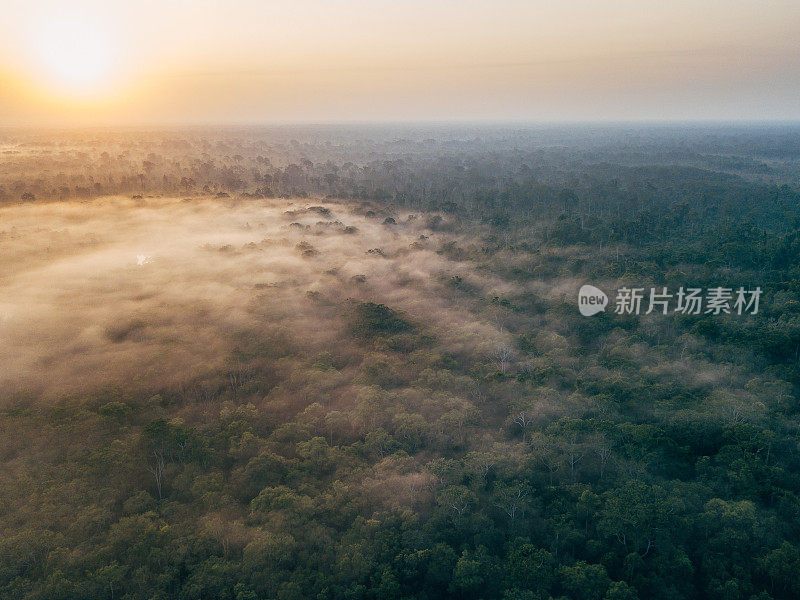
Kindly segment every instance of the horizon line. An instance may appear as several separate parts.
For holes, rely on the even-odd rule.
[[[55,130],[68,131],[98,129],[238,129],[284,127],[361,127],[379,126],[412,127],[426,126],[473,127],[493,127],[512,126],[517,127],[628,126],[800,126],[800,118],[760,118],[742,117],[738,118],[635,119],[551,119],[514,118],[436,119],[307,119],[228,121],[223,120],[195,121],[110,122],[79,124],[30,123],[0,124],[0,130]]]

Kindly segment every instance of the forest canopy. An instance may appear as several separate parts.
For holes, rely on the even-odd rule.
[[[623,600],[650,599],[789,600],[800,596],[800,209],[798,129],[787,126],[602,126],[598,127],[389,126],[37,132],[6,130],[0,133],[0,597],[27,599],[384,599]],[[579,314],[577,291],[586,282],[604,289],[726,285],[764,290],[757,314]]]

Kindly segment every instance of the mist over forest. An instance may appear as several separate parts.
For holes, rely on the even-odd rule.
[[[623,600],[650,599],[788,600],[800,597],[800,127],[792,125],[303,125],[242,128],[0,129],[0,597],[27,599],[301,599]],[[725,287],[763,290],[757,314],[579,314],[576,295],[584,283],[602,288]]]

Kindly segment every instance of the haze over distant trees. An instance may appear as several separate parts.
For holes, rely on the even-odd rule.
[[[598,128],[422,127],[307,127],[250,130],[4,131],[0,137],[0,464],[0,597],[31,599],[385,599],[621,600],[650,599],[789,600],[797,597],[800,560],[800,217],[797,130],[790,127],[619,127]],[[764,292],[757,315],[581,315],[576,290],[586,282],[609,291],[624,286],[762,287]]]

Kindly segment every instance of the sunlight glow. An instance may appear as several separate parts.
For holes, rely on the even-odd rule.
[[[56,17],[51,17],[37,25],[33,41],[35,56],[48,83],[57,86],[59,92],[75,95],[91,95],[103,91],[111,82],[116,55],[116,48],[112,37],[107,27],[101,22],[86,15],[67,15]]]
[[[768,11],[756,0],[699,1],[623,0],[619,2],[523,0],[432,0],[378,1],[379,10],[363,0],[136,0],[0,0],[0,124],[43,123],[254,123],[280,121],[573,120],[614,120],[797,119],[800,114],[800,60],[796,40],[800,25],[800,1],[773,0]]]

